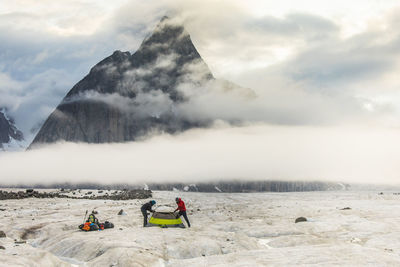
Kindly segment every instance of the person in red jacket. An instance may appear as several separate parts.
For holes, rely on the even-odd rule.
[[[191,227],[190,224],[189,220],[187,216],[185,204],[182,200],[182,199],[177,197],[175,200],[178,206],[176,210],[174,212],[178,211],[179,209],[178,217],[183,216],[186,221],[188,225],[188,227]]]

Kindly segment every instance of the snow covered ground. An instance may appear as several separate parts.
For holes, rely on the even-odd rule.
[[[179,229],[143,228],[140,207],[146,200],[115,201],[105,200],[61,199],[29,199],[0,201],[0,229],[6,233],[7,238],[0,238],[0,245],[6,248],[0,251],[0,265],[7,266],[189,266],[400,266],[400,196],[389,191],[380,196],[377,192],[345,192],[269,193],[229,194],[220,193],[154,192],[154,198],[158,205],[174,205],[174,198],[180,195],[186,202],[193,228]],[[81,232],[77,227],[82,223],[85,210],[98,210],[100,221],[109,220],[115,224],[116,228],[95,232]],[[310,221],[294,224],[295,218],[305,216]],[[127,215],[118,217],[117,212],[123,208]],[[15,241],[27,240],[27,244],[16,244]],[[352,209],[340,210],[347,207]]]

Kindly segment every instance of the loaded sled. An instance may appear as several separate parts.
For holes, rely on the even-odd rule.
[[[95,231],[107,229],[112,228],[114,228],[114,224],[110,222],[106,221],[103,223],[99,223],[87,222],[83,224],[79,225],[79,229],[80,229],[83,231]]]
[[[100,223],[93,213],[91,214],[90,214],[87,220],[84,224],[79,225],[79,227],[77,227],[83,231],[95,231],[107,229],[112,228],[114,228],[114,224],[110,222],[106,221],[104,223]],[[85,216],[86,218],[86,213]]]

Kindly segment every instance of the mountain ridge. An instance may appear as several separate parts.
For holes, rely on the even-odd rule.
[[[106,143],[134,141],[145,136],[156,132],[177,133],[193,128],[209,126],[213,122],[207,119],[195,119],[187,117],[177,106],[188,100],[183,89],[187,87],[196,89],[216,80],[192,42],[189,34],[182,25],[167,17],[163,17],[156,27],[151,35],[144,39],[140,47],[135,53],[116,51],[92,67],[89,73],[73,87],[45,122],[32,142],[30,147],[43,143],[52,143],[60,141],[95,143]]]

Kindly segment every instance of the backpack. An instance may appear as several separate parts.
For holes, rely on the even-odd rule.
[[[108,221],[105,221],[104,224],[104,228],[106,229],[110,228],[114,228],[114,224]]]
[[[89,227],[90,227],[90,231],[95,231],[99,230],[99,226],[97,224],[93,223],[91,223]]]
[[[90,231],[91,229],[90,224],[91,223],[87,222],[81,227],[80,228],[81,230],[86,231]]]

